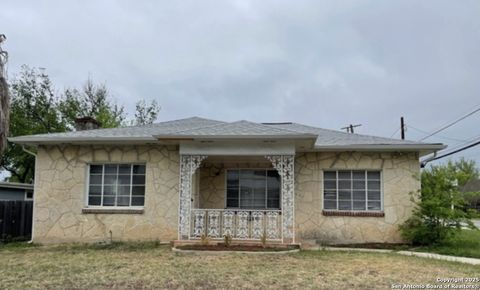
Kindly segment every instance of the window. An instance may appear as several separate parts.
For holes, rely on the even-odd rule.
[[[324,171],[324,210],[365,211],[381,211],[381,175],[380,171]]]
[[[133,164],[109,164],[97,165],[93,164],[89,166],[89,178],[88,201],[88,206],[99,206],[110,207],[117,206],[121,207],[136,206],[144,206],[145,184],[145,165]]]
[[[227,170],[227,180],[226,203],[226,208],[257,209],[280,209],[280,177],[276,170],[260,169],[261,170],[254,169],[256,170]]]

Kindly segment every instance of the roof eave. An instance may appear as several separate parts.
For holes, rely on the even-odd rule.
[[[32,184],[19,183],[13,182],[0,182],[0,187],[16,189],[34,189],[34,185]]]
[[[402,151],[419,152],[421,156],[423,156],[447,148],[447,146],[442,144],[436,144],[364,144],[340,145],[314,146],[313,151],[385,151],[383,152],[392,151]]]
[[[32,145],[49,144],[57,144],[80,143],[97,144],[117,142],[139,143],[152,142],[158,142],[158,140],[154,138],[150,137],[67,137],[69,138],[41,137],[28,138],[18,137],[14,137],[12,138],[8,138],[8,141],[18,144]]]

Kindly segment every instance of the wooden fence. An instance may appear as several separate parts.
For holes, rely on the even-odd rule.
[[[31,237],[32,227],[33,205],[33,201],[0,201],[0,242],[4,242],[25,240],[29,240]]]

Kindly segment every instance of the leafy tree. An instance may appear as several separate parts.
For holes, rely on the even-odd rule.
[[[447,168],[450,173],[456,180],[456,181],[460,187],[465,185],[468,182],[472,180],[478,179],[480,175],[480,171],[478,169],[474,160],[466,160],[462,157],[459,161],[454,162],[450,160],[447,164]]]
[[[463,181],[468,179],[475,175],[475,164],[464,160],[454,163],[450,162],[445,165],[432,166],[428,169],[424,170],[421,175],[421,184],[420,199],[416,201],[416,206],[411,217],[400,227],[403,237],[414,244],[427,245],[440,243],[455,235],[464,225],[475,228],[470,220],[472,213],[464,211],[465,201],[458,189],[459,180]]]
[[[136,103],[136,109],[135,116],[134,125],[142,125],[151,124],[156,121],[157,118],[160,110],[158,103],[154,100],[153,100],[148,106],[144,100],[142,100]]]
[[[64,97],[58,108],[67,121],[70,129],[74,129],[74,118],[87,116],[92,117],[101,123],[103,128],[107,128],[118,127],[123,124],[125,117],[124,107],[111,101],[111,97],[105,85],[95,85],[90,78],[88,79],[82,90],[70,89],[65,90]]]
[[[54,95],[51,82],[48,76],[42,70],[34,69],[24,66],[20,74],[20,78],[16,79],[11,85],[10,130],[11,136],[16,136],[43,133],[63,132],[67,129],[65,121],[59,113],[57,109],[60,99]],[[17,144],[10,144],[2,157],[1,163],[3,168],[11,173],[10,181],[25,182],[31,182],[33,178],[34,166],[34,158],[30,155],[22,150],[21,146]]]
[[[55,94],[52,83],[45,71],[26,66],[22,66],[21,74],[11,83],[10,136],[16,136],[70,131],[74,130],[75,120],[78,117],[90,116],[99,121],[104,128],[115,127],[126,125],[124,108],[115,102],[104,84],[96,85],[90,78],[81,90],[73,89],[68,89],[59,94]],[[10,143],[7,150],[2,156],[0,166],[11,173],[10,181],[23,182],[29,183],[33,181],[35,160],[33,156],[25,152],[20,145]],[[157,117],[159,109],[157,103],[153,102],[148,106],[144,101],[137,103],[136,123],[141,124],[152,123]]]

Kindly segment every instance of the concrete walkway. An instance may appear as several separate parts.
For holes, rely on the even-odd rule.
[[[448,261],[463,263],[473,265],[480,265],[480,259],[463,257],[443,255],[431,253],[422,252],[404,251],[399,251],[383,249],[376,249],[354,248],[350,248],[328,247],[314,247],[307,250],[316,250],[339,251],[350,251],[363,252],[386,253],[391,253],[403,255],[408,256],[413,256]]]
[[[472,221],[476,227],[480,229],[480,219],[473,219]]]

